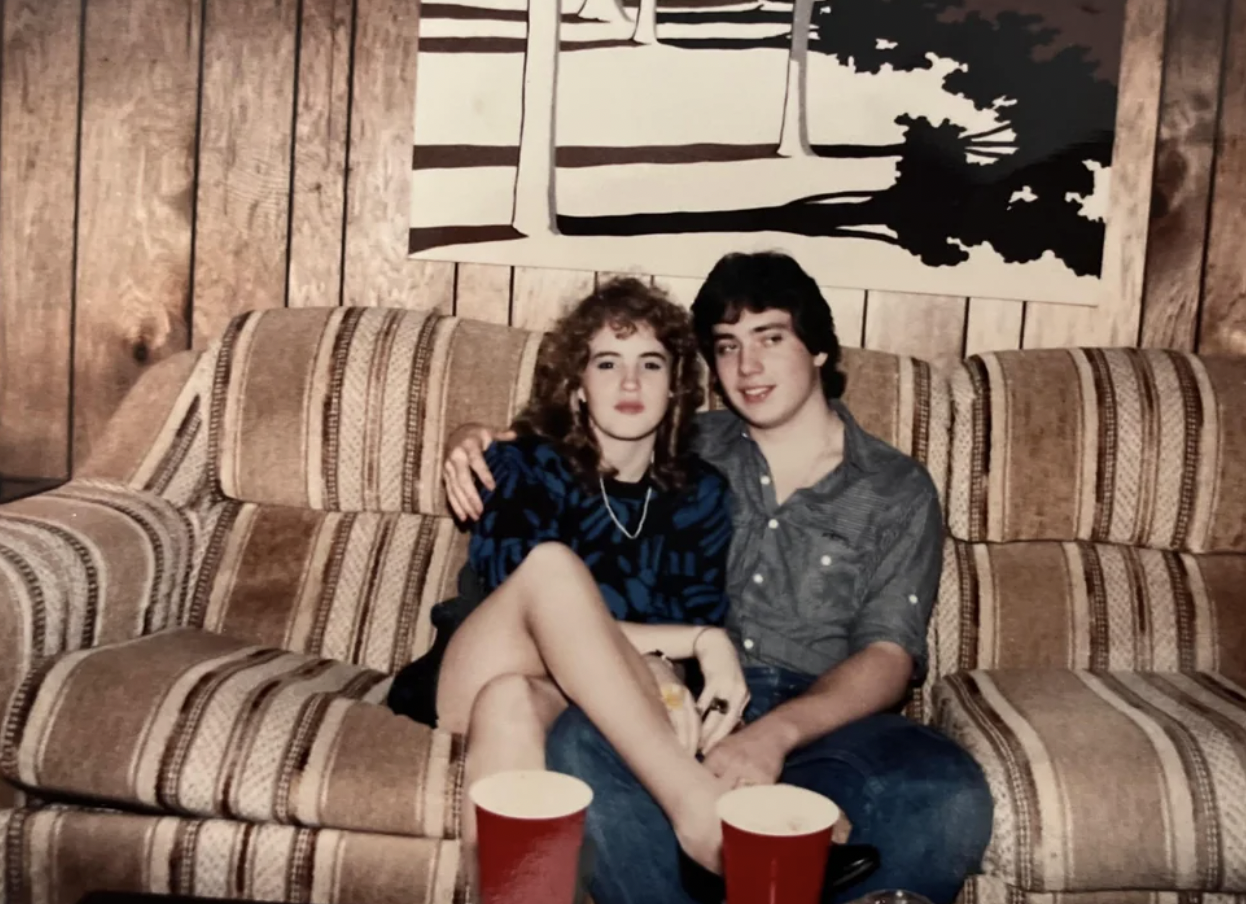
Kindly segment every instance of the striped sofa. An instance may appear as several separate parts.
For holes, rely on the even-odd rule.
[[[381,704],[391,674],[430,644],[429,606],[451,593],[466,541],[447,516],[438,480],[447,429],[467,420],[504,424],[526,397],[542,336],[516,329],[394,309],[271,309],[239,316],[208,350],[179,354],[149,369],[128,396],[87,465],[63,488],[0,508],[0,694],[7,703],[0,757],[0,899],[13,904],[73,904],[87,890],[109,888],[297,902],[447,904],[463,898],[458,836],[463,740],[392,716]],[[939,487],[948,525],[943,583],[930,631],[932,670],[909,710],[953,734],[982,762],[996,802],[995,830],[982,870],[962,893],[965,903],[1246,902],[1246,361],[1137,350],[1023,351],[976,356],[942,371],[916,359],[848,350],[848,402],[866,427],[926,462]]]

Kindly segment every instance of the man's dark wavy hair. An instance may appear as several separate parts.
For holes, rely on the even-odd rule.
[[[827,359],[821,368],[821,381],[824,394],[828,400],[841,398],[846,386],[846,375],[839,369],[841,351],[830,308],[816,283],[792,257],[778,252],[728,253],[715,264],[692,305],[694,328],[703,355],[716,379],[717,375],[714,347],[714,327],[721,323],[735,323],[744,311],[758,313],[768,310],[784,310],[791,315],[794,332],[811,354],[827,353]]]
[[[612,473],[601,462],[601,452],[590,426],[587,410],[575,398],[589,360],[590,341],[606,325],[625,338],[641,326],[649,326],[670,357],[670,405],[656,433],[651,479],[662,489],[679,489],[688,482],[690,470],[690,447],[694,414],[704,399],[701,364],[689,314],[662,291],[631,277],[608,281],[564,315],[543,340],[529,402],[512,425],[519,435],[537,435],[553,441],[579,479],[590,485],[602,474]]]

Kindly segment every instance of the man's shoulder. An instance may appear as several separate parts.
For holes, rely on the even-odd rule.
[[[745,430],[744,422],[733,412],[719,409],[699,412],[695,419],[695,431],[692,445],[693,451],[703,459],[713,465],[721,467],[724,460],[729,458],[736,446],[735,442]]]
[[[876,485],[888,488],[888,495],[900,501],[915,501],[921,497],[927,497],[937,501],[937,488],[927,467],[919,460],[857,424],[857,441],[862,445],[868,465],[867,470]]]

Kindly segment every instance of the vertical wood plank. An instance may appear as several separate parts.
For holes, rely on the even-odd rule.
[[[5,264],[0,270],[0,474],[68,478],[70,474],[71,346],[75,235],[74,231],[81,17],[81,0],[10,0],[3,7],[3,68],[0,77],[0,258]]]
[[[655,277],[654,283],[656,287],[666,292],[672,301],[686,308],[690,309],[704,283],[703,279],[691,277]]]
[[[219,336],[233,316],[247,309],[284,306],[288,258],[291,149],[294,108],[295,59],[298,0],[206,0],[204,23],[204,53],[195,244],[193,342],[201,347]]]
[[[1169,0],[1168,24],[1153,193],[1153,212],[1148,243],[1141,346],[1193,350],[1195,344],[1207,229],[1226,20],[1227,0]]]
[[[341,300],[342,238],[345,212],[346,162],[349,117],[350,57],[354,0],[303,0],[298,56],[299,60],[296,103],[294,169],[291,195],[288,306],[295,307],[338,305]]]
[[[345,249],[344,304],[439,310],[445,314],[454,312],[454,263],[408,259],[408,247],[419,7],[410,0],[357,0],[354,58]]]
[[[1154,156],[1162,75],[1167,0],[1129,0],[1126,10],[1116,126],[1102,278],[1107,290],[1097,307],[1028,303],[1023,347],[1134,346],[1137,342],[1141,324],[1141,309]]]
[[[589,271],[515,267],[511,311],[511,325],[525,329],[541,331],[549,329],[557,319],[572,305],[593,292],[594,288],[594,274]]]
[[[196,116],[202,16],[200,0],[116,0],[86,5],[82,112],[74,378],[74,461],[82,462],[119,401],[147,365],[188,346]]]
[[[457,266],[457,284],[455,289],[454,312],[456,316],[500,324],[508,324],[510,315],[512,270],[509,266],[462,263]]]
[[[968,306],[963,355],[968,356],[982,352],[1021,348],[1026,303],[1014,300],[970,298]]]
[[[868,293],[863,347],[896,354],[914,356],[933,363],[961,357],[966,313],[966,299],[962,297],[876,291]]]
[[[655,277],[640,271],[597,271],[595,275],[595,286],[599,287],[611,280],[617,278],[635,278],[652,286]]]
[[[1202,314],[1197,349],[1202,353],[1246,354],[1246,254],[1243,249],[1246,232],[1246,0],[1232,0],[1228,33],[1210,230],[1207,251]]]
[[[863,346],[865,339],[865,326],[867,306],[867,294],[864,290],[822,287],[822,292],[831,310],[837,336],[842,346],[858,348]]]

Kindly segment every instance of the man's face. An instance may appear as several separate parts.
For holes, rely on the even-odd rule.
[[[779,310],[766,310],[761,312],[743,311],[736,323],[720,323],[714,327],[715,369],[726,398],[737,412],[752,426],[763,429],[778,427],[788,423],[814,396],[821,398],[820,368],[827,358],[825,353],[813,355],[795,334],[790,313]]]

